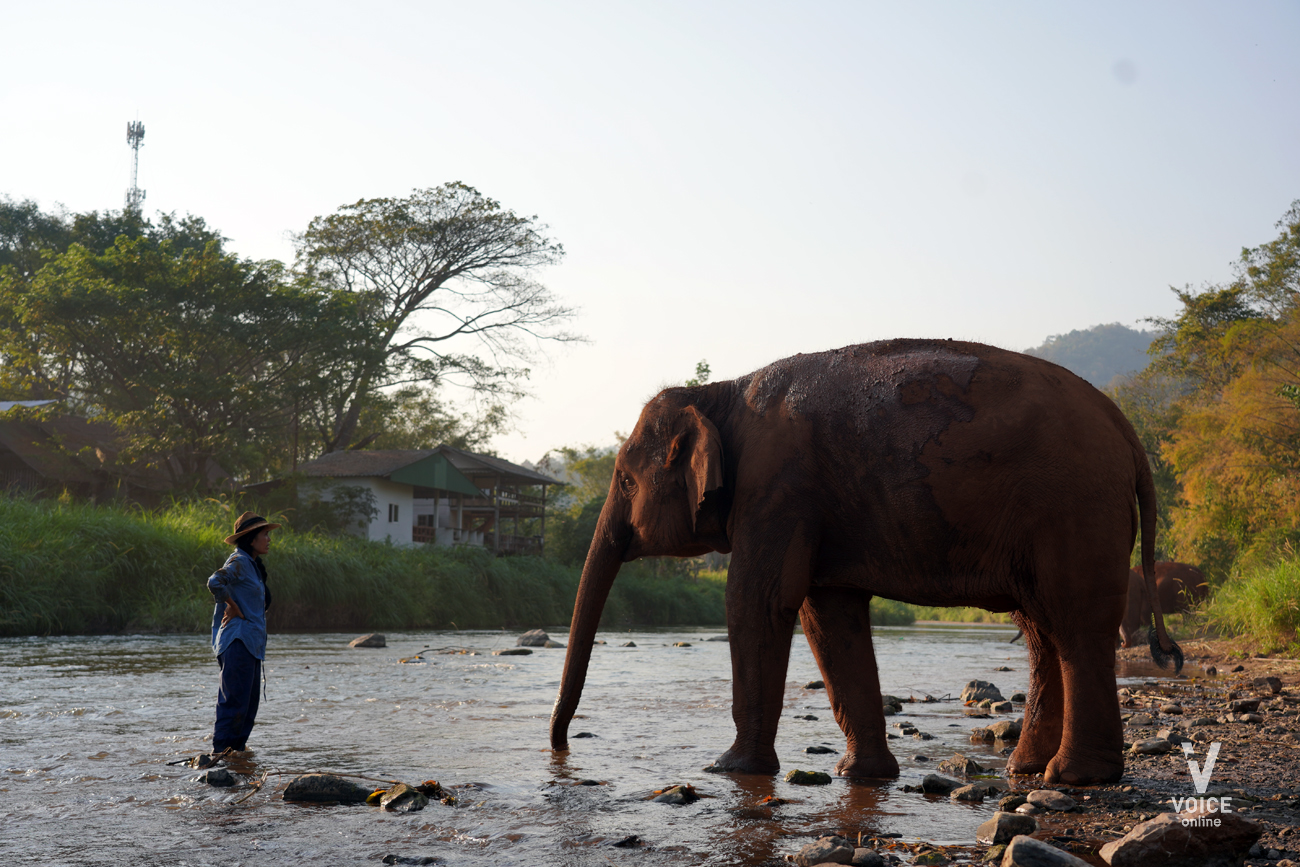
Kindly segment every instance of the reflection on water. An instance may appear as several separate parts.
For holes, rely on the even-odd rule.
[[[230,864],[374,864],[386,854],[442,857],[453,864],[606,864],[630,860],[611,844],[635,834],[644,844],[634,857],[637,864],[762,864],[779,860],[821,833],[892,833],[939,842],[969,842],[995,805],[956,804],[900,791],[957,750],[999,767],[1006,759],[967,739],[972,726],[955,701],[907,705],[904,717],[934,740],[891,739],[904,774],[897,782],[797,787],[778,778],[705,774],[700,770],[731,744],[729,645],[705,640],[717,630],[678,629],[601,634],[575,722],[568,755],[547,750],[547,725],[565,651],[538,649],[529,657],[494,657],[491,650],[514,645],[514,632],[390,633],[387,649],[350,649],[347,634],[272,635],[268,651],[268,692],[250,745],[256,752],[247,773],[276,772],[262,792],[214,789],[193,781],[196,771],[166,763],[207,749],[217,672],[203,635],[0,639],[0,854],[10,861],[40,858],[51,863]],[[1006,694],[1028,688],[1023,645],[1007,643],[1014,628],[956,625],[877,629],[876,648],[885,693],[954,698],[968,679],[993,680]],[[407,816],[367,808],[286,805],[276,793],[295,772],[327,770],[416,783],[432,778],[458,789],[459,807],[438,805]],[[818,743],[844,749],[824,692],[801,688],[819,675],[803,636],[795,636],[777,750],[784,769],[831,770],[839,754],[809,755],[804,748]],[[682,808],[647,801],[653,790],[688,782],[706,797]],[[422,663],[398,662],[429,646],[467,648],[476,654],[426,654]]]

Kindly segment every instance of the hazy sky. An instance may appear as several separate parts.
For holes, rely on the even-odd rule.
[[[683,381],[707,358],[717,379],[737,376],[786,355],[895,336],[955,336],[1020,350],[1072,329],[1175,313],[1170,287],[1225,280],[1241,247],[1265,242],[1300,187],[1300,2],[987,3],[545,2],[46,2],[7,5],[0,63],[0,193],[76,210],[120,208],[130,176],[125,123],[138,117],[147,126],[139,173],[147,210],[200,214],[247,257],[292,259],[288,235],[342,204],[460,180],[548,226],[569,255],[541,279],[580,313],[574,326],[590,343],[552,350],[531,376],[536,397],[517,405],[519,431],[495,442],[504,457],[535,460],[553,446],[611,442],[659,387]]]

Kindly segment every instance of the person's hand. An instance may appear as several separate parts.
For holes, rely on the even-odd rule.
[[[232,619],[236,618],[243,619],[244,615],[233,598],[227,600],[224,614],[221,623],[221,627],[225,627]]]

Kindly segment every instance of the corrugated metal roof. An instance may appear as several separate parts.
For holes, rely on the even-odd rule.
[[[517,483],[547,485],[565,485],[561,481],[497,457],[468,452],[444,445],[436,450],[444,454],[455,468],[467,475],[497,474]]]
[[[463,451],[446,445],[433,449],[389,450],[356,450],[330,453],[299,465],[298,472],[311,477],[344,478],[373,476],[386,477],[432,455],[442,455],[454,469],[466,476],[496,475],[509,482],[527,485],[564,485],[561,481],[499,458]]]

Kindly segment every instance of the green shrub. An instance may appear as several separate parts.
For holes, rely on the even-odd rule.
[[[1243,637],[1256,643],[1265,652],[1284,651],[1294,654],[1300,651],[1297,633],[1300,628],[1300,559],[1292,555],[1270,565],[1258,565],[1216,587],[1204,609],[1206,623],[1221,634]]]

